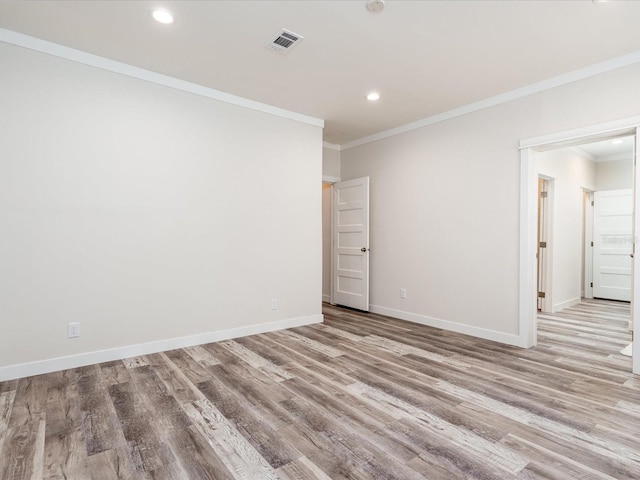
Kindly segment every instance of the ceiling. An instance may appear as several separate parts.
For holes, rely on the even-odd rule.
[[[388,0],[382,13],[368,12],[365,0],[211,1],[4,1],[0,1],[0,27],[5,28],[271,105],[325,120],[324,141],[343,144],[600,62],[640,50],[640,36],[636,27],[640,16],[640,1],[593,2],[589,0],[549,1],[414,1]],[[263,46],[282,27],[304,36],[304,40],[284,56]],[[151,9],[161,5],[175,13],[175,24],[162,26],[151,19]],[[373,89],[382,95],[378,102],[368,102],[364,96]]]
[[[633,158],[635,136],[627,136],[595,142],[580,145],[576,147],[580,152],[578,153],[584,153],[596,163],[612,161],[631,161]]]

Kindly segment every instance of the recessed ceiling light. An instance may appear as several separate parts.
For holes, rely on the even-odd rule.
[[[380,98],[380,94],[376,92],[370,92],[366,97],[367,100],[371,101],[375,101],[379,99]]]
[[[377,13],[381,12],[384,8],[385,4],[385,0],[368,0],[366,6],[367,10],[373,13]]]
[[[161,23],[165,24],[169,24],[173,23],[174,19],[172,13],[166,10],[162,9],[157,9],[153,11],[152,15],[155,20]]]
[[[619,144],[623,143],[624,140],[622,139],[615,139],[610,142],[613,144]]]

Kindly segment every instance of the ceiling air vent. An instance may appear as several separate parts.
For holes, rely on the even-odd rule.
[[[295,47],[304,37],[300,35],[287,30],[283,29],[274,35],[269,41],[266,45],[266,47],[282,54],[286,53]]]

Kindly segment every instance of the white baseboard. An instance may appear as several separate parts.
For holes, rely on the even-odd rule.
[[[323,295],[322,297],[322,301],[328,303],[330,303],[330,295]]]
[[[230,329],[210,332],[127,346],[61,357],[33,362],[0,367],[0,382],[20,378],[105,362],[192,346],[232,339],[252,335],[319,323],[323,322],[323,314],[308,316],[252,325]]]
[[[509,345],[521,347],[525,348],[525,341],[518,335],[511,334],[458,323],[418,314],[388,308],[374,305],[370,305],[371,312],[396,318],[424,325],[442,329],[498,342]]]
[[[555,313],[565,308],[568,308],[578,304],[582,300],[578,297],[553,305],[552,308],[552,312],[550,313]]]

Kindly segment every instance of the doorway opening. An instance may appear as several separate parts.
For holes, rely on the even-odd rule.
[[[541,152],[537,157],[538,180],[537,263],[538,267],[537,324],[547,336],[549,323],[555,328],[563,329],[564,317],[549,317],[550,314],[576,315],[575,323],[589,333],[601,348],[611,354],[619,354],[631,343],[629,325],[629,305],[617,307],[612,302],[629,302],[631,289],[632,217],[633,137],[619,138]],[[586,309],[592,315],[601,315],[600,322],[584,321]],[[604,300],[610,303],[585,302],[586,299]]]
[[[535,346],[537,338],[538,295],[541,267],[543,283],[551,284],[551,302],[542,308],[558,309],[579,303],[582,297],[589,297],[591,285],[589,269],[596,267],[587,265],[588,250],[590,246],[588,217],[589,195],[598,189],[595,183],[578,185],[571,191],[578,196],[572,207],[578,210],[577,217],[566,222],[561,220],[562,212],[555,207],[551,207],[555,220],[551,226],[552,238],[548,241],[546,253],[550,261],[551,269],[544,271],[544,264],[540,264],[540,242],[545,240],[538,238],[539,223],[545,218],[544,211],[539,218],[539,209],[544,208],[539,197],[540,187],[539,180],[540,168],[545,154],[571,148],[583,148],[588,144],[630,138],[632,153],[628,163],[634,166],[632,175],[627,174],[626,178],[632,182],[632,212],[640,212],[636,186],[639,173],[635,168],[637,153],[635,148],[637,129],[640,124],[640,117],[583,129],[524,140],[521,143],[521,232],[520,311],[520,340],[523,347]],[[632,261],[627,270],[632,284],[629,288],[632,311],[630,325],[638,329],[640,316],[634,300],[640,300],[640,272],[633,255],[640,223],[637,215],[631,215],[633,235],[608,232],[610,242],[621,247],[625,240],[630,251],[626,257]],[[562,238],[561,231],[571,229],[578,237],[578,243],[573,243],[574,254],[560,257],[561,245],[552,245]],[[561,277],[569,271],[576,272],[569,296],[568,291],[559,293],[564,281]],[[560,194],[559,177],[547,174],[555,183],[555,203],[557,208]],[[640,354],[633,357],[633,373],[640,373]],[[640,348],[637,337],[634,341],[634,348],[637,353]],[[556,249],[554,256],[550,255],[549,246]],[[549,278],[544,283],[544,274]]]
[[[537,261],[538,282],[537,301],[538,312],[555,312],[578,303],[581,298],[598,298],[607,300],[630,301],[633,200],[633,136],[540,152],[537,157],[538,182]],[[585,276],[589,282],[585,291]]]
[[[323,177],[322,190],[323,276],[322,302],[338,305],[362,311],[369,311],[369,177],[365,177],[344,181],[331,177]]]

